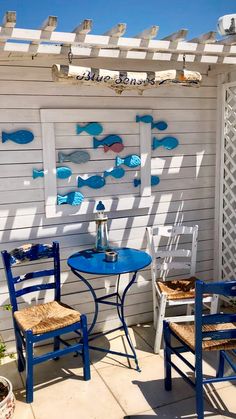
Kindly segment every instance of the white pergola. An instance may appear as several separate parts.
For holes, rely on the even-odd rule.
[[[26,56],[35,57],[45,57],[49,55],[57,58],[63,58],[68,57],[68,53],[72,54],[73,58],[104,58],[146,60],[159,61],[157,62],[165,61],[165,68],[168,61],[183,62],[183,54],[187,63],[220,64],[236,64],[236,35],[228,36],[219,40],[216,39],[216,32],[212,31],[190,40],[186,40],[188,30],[182,29],[162,39],[155,39],[158,33],[159,26],[153,26],[132,37],[125,37],[126,24],[120,23],[102,35],[96,35],[90,34],[92,27],[92,20],[88,19],[83,20],[72,32],[58,32],[55,30],[57,26],[57,17],[53,16],[49,16],[43,23],[39,29],[28,29],[16,28],[16,12],[7,11],[5,15],[2,26],[0,28],[0,48],[1,56],[0,60],[7,56],[12,59]]]

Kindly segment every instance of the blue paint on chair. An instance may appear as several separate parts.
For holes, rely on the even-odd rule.
[[[205,283],[199,280],[195,281],[195,324],[171,323],[164,321],[164,339],[165,347],[164,351],[165,367],[165,390],[170,391],[172,387],[171,372],[172,367],[195,389],[196,399],[196,409],[198,419],[204,419],[204,408],[203,385],[223,381],[231,381],[236,380],[236,360],[229,356],[229,351],[232,350],[234,355],[236,354],[236,314],[223,313],[206,315],[203,311],[204,309],[202,301],[205,294],[222,295],[232,297],[236,297],[236,281],[214,282]],[[208,378],[203,378],[203,352],[209,350],[220,351],[219,362],[215,377]],[[170,357],[174,354],[192,370],[195,380],[193,380],[180,369],[175,363],[174,359]],[[182,354],[189,351],[196,356],[194,365],[187,360]],[[235,374],[228,376],[224,376],[224,363],[227,362]],[[172,346],[172,337],[178,340],[178,346],[176,343]]]
[[[77,312],[61,302],[60,271],[59,244],[54,241],[52,245],[38,244],[29,244],[16,249],[13,252],[1,251],[9,290],[16,341],[18,360],[18,369],[21,373],[26,367],[26,402],[30,404],[33,400],[33,369],[35,365],[50,359],[56,359],[71,352],[81,353],[83,359],[84,367],[83,371],[85,380],[90,380],[90,368],[88,344],[87,323],[85,315],[81,315]],[[29,324],[35,316],[30,315],[31,306],[23,309],[18,308],[18,298],[32,292],[44,291],[46,290],[54,290],[55,296],[54,301],[55,307],[68,311],[74,315],[73,319],[68,321],[69,315],[65,316],[64,326],[56,324],[58,319],[55,312],[56,321],[52,328],[50,323],[46,324],[48,319],[41,317],[35,327],[37,327],[41,320],[45,332],[38,333],[34,330],[35,324],[30,328],[26,328],[21,325],[19,321],[19,314],[23,315]],[[16,264],[25,261],[33,261],[44,258],[52,258],[52,268],[38,271],[28,272],[25,275],[15,276],[12,269]],[[54,338],[54,350],[45,354],[36,356],[33,353],[33,344],[50,338]],[[53,276],[54,282],[39,283],[35,285],[27,286],[20,288],[15,286],[25,281],[49,276]],[[71,345],[63,340],[60,336],[70,332],[74,332],[82,338],[79,343]],[[34,310],[42,308],[41,314],[45,310],[48,303],[34,306]],[[65,345],[65,348],[60,349],[60,344]],[[25,348],[25,356],[22,349]],[[77,318],[76,322],[74,318]]]

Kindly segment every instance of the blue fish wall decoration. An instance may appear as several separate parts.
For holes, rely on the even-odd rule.
[[[72,175],[72,171],[69,167],[63,166],[59,167],[57,167],[56,170],[57,178],[61,179],[65,179],[71,176]]]
[[[64,179],[70,177],[72,173],[72,171],[69,167],[63,166],[56,168],[56,174],[57,178],[62,179]],[[44,177],[45,172],[42,170],[33,169],[33,171],[32,175],[33,179],[39,178],[40,177]]]
[[[69,161],[78,164],[84,163],[90,160],[90,156],[88,152],[81,150],[80,151],[76,151],[69,154],[64,154],[66,153],[60,152],[58,154],[58,159],[60,163],[64,162],[65,161]]]
[[[152,145],[152,149],[154,150],[159,147],[163,147],[168,150],[171,150],[175,148],[179,145],[179,140],[174,137],[165,137],[161,139],[158,139],[154,137],[153,140]]]
[[[136,115],[136,122],[152,123],[153,121],[153,117],[150,115],[144,115],[142,116]]]
[[[153,122],[152,125],[152,129],[156,129],[155,128],[162,131],[163,130],[167,129],[168,125],[165,121],[156,121],[158,122]]]
[[[151,177],[151,186],[155,186],[159,184],[160,180],[161,179],[157,176],[153,175]],[[139,186],[141,183],[141,179],[137,178],[135,178],[133,182],[135,187]]]
[[[105,137],[101,140],[97,140],[94,136],[93,141],[93,148],[95,149],[99,147],[100,146],[105,146],[103,145],[110,146],[115,143],[123,143],[123,142],[120,136],[116,135],[109,135]]]
[[[91,135],[99,135],[102,133],[103,129],[102,125],[99,123],[95,122],[91,122],[85,125],[81,125],[77,124],[76,128],[76,132],[78,135],[84,131]]]
[[[44,177],[44,170],[41,170],[33,169],[32,175],[33,179],[39,178],[40,177]]]
[[[85,186],[87,186],[91,188],[96,189],[102,188],[105,184],[105,180],[104,177],[96,175],[95,175],[85,179],[78,177],[78,186],[79,188]]]
[[[104,177],[112,176],[113,177],[117,179],[123,177],[125,173],[125,170],[124,169],[120,167],[115,167],[117,168],[114,168],[110,170],[105,171],[104,173]]]
[[[116,158],[116,166],[121,166],[119,165],[123,164],[129,167],[135,167],[140,166],[141,162],[141,160],[139,156],[137,155],[129,155],[123,158],[120,158],[118,155]]]
[[[20,130],[9,133],[5,132],[2,132],[2,143],[4,143],[9,140],[10,140],[18,144],[26,144],[32,142],[34,138],[34,136],[32,132],[27,130]]]
[[[84,197],[82,193],[75,191],[77,192],[71,192],[66,195],[62,196],[63,195],[57,195],[57,205],[68,204],[74,206],[80,205],[84,199]]]

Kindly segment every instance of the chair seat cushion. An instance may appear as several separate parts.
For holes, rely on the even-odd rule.
[[[48,332],[71,325],[75,323],[80,321],[80,313],[68,306],[60,302],[54,301],[47,303],[28,307],[19,311],[14,311],[14,316],[19,326],[23,331],[32,330],[33,334],[40,334]]]
[[[160,281],[157,281],[157,285],[162,293],[164,293],[163,292],[167,294],[167,299],[175,300],[184,299],[194,298],[195,296],[195,283],[196,277],[192,277],[188,279],[168,280],[164,282]]]
[[[170,323],[170,327],[176,334],[179,337],[193,350],[195,349],[195,328],[194,324]],[[236,339],[225,339],[223,340],[208,340],[202,341],[202,349],[206,351],[219,350],[228,350],[236,348]],[[203,325],[203,331],[215,331],[225,329],[223,330],[231,329],[235,329],[236,326],[232,323],[227,323],[223,324]]]

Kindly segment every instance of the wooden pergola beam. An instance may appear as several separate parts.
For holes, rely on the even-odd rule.
[[[216,36],[217,32],[213,31],[210,31],[206,33],[201,35],[198,37],[194,38],[188,42],[190,42],[204,44],[217,42],[216,41]]]
[[[7,11],[4,16],[3,21],[3,22],[2,26],[6,28],[14,28],[16,24],[16,12],[14,11]]]
[[[156,37],[159,30],[159,26],[155,26],[155,25],[148,28],[146,29],[134,36],[134,38],[138,38],[148,40],[148,39],[152,39]]]
[[[40,28],[41,30],[51,32],[55,30],[57,26],[58,20],[59,19],[55,16],[48,16],[42,24]]]
[[[92,30],[93,22],[91,19],[85,19],[71,32],[78,34],[85,35],[91,31]]]
[[[223,38],[219,41],[218,40],[217,44],[221,43],[219,44],[230,45],[235,45],[236,43],[236,35],[228,35],[230,36],[225,36],[227,37]]]
[[[126,23],[119,23],[112,28],[106,32],[105,31],[104,36],[115,37],[119,37],[123,35],[126,31],[127,26]]]
[[[188,30],[186,29],[180,29],[180,30],[169,35],[161,39],[164,40],[168,41],[177,42],[184,41],[188,33]]]

